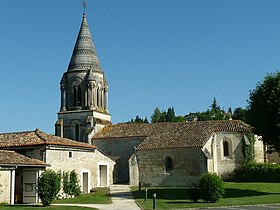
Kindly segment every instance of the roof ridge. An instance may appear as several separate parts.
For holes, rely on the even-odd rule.
[[[10,134],[14,134],[25,133],[31,133],[35,131],[33,130],[31,131],[22,131],[12,132],[8,132],[0,133],[0,135]]]
[[[36,127],[35,133],[36,135],[46,143],[47,143],[47,141],[43,136],[38,133],[43,131],[41,131],[37,128]]]

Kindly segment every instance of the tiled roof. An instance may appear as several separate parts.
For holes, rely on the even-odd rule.
[[[252,129],[249,125],[237,120],[225,120],[223,121],[204,121],[190,122],[168,123],[139,124],[125,124],[109,125],[104,128],[93,137],[94,140],[103,139],[125,138],[140,137],[146,137],[144,141],[138,146],[137,150],[159,149],[168,148],[196,147],[202,147],[213,134],[217,132],[241,132],[245,133],[250,131]]]
[[[19,132],[9,133],[4,133],[0,134],[0,148],[22,147],[27,146],[49,145],[55,145],[71,147],[90,148],[92,149],[97,148],[93,145],[89,145],[89,144],[71,140],[69,139],[63,138],[49,134],[48,134],[37,129],[34,131]]]
[[[49,165],[44,162],[36,159],[33,159],[18,153],[14,151],[4,150],[0,150],[0,166],[3,165],[10,165],[15,166],[15,165],[36,166],[47,166]]]

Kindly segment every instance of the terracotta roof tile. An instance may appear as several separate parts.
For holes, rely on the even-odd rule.
[[[0,165],[24,165],[33,166],[31,165],[38,166],[49,166],[45,162],[35,159],[27,157],[27,156],[20,154],[14,151],[4,150],[0,150],[1,155],[0,156]]]
[[[48,134],[37,129],[34,131],[19,132],[9,133],[4,133],[0,134],[0,148],[19,147],[29,146],[44,145],[55,145],[72,147],[93,148],[91,149],[96,148],[94,145],[90,145],[86,143],[75,141],[65,138],[63,138],[49,134]]]
[[[159,149],[166,148],[196,147],[202,147],[213,134],[217,132],[241,132],[245,133],[250,131],[252,129],[249,125],[237,120],[225,120],[223,121],[204,121],[190,122],[168,123],[139,124],[127,124],[109,125],[104,128],[93,137],[94,140],[103,139],[123,138],[138,137],[146,137],[144,141],[138,146],[137,150]]]

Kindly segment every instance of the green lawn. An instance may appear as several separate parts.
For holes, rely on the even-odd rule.
[[[81,194],[78,196],[74,198],[60,200],[56,200],[52,203],[59,204],[66,204],[64,203],[71,204],[107,204],[112,203],[111,198],[109,194],[109,188],[95,188],[93,192],[89,194]]]
[[[11,205],[13,206],[5,205],[0,205],[0,210],[39,210],[37,209],[46,210],[94,210],[94,208],[78,207],[61,206],[57,206],[45,207],[37,205]]]
[[[225,185],[225,196],[219,202],[215,203],[208,203],[201,200],[197,203],[193,203],[189,200],[187,190],[188,192],[188,188],[148,188],[148,199],[146,203],[144,200],[145,192],[145,188],[140,192],[138,192],[138,188],[133,188],[133,194],[138,203],[146,210],[152,209],[152,198],[154,193],[158,194],[157,195],[157,209],[172,209],[189,208],[202,207],[221,206],[244,205],[258,204],[273,203],[280,203],[280,183],[242,183],[227,182]]]

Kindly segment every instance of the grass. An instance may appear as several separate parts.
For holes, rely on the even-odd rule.
[[[0,209],[3,210],[37,210],[39,209],[46,210],[44,209],[49,210],[94,210],[94,208],[80,207],[61,206],[56,206],[44,207],[40,205],[7,205],[0,205]]]
[[[94,188],[94,190],[92,193],[88,194],[81,194],[78,196],[74,198],[64,199],[60,200],[56,200],[52,203],[59,204],[99,204],[108,204],[112,203],[111,196],[110,198],[109,192],[109,188]]]
[[[215,203],[209,203],[199,199],[198,203],[193,203],[188,197],[188,188],[184,187],[179,188],[148,188],[148,199],[145,203],[144,199],[145,193],[144,189],[140,192],[138,192],[138,188],[134,188],[132,189],[134,197],[141,206],[146,210],[152,209],[153,205],[152,200],[154,192],[157,194],[157,209],[173,209],[188,208],[207,207],[222,206],[245,205],[261,204],[272,203],[279,203],[280,191],[280,183],[244,183],[226,182],[225,185],[225,196],[219,202]]]

